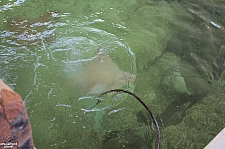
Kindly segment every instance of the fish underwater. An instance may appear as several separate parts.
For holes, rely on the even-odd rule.
[[[117,89],[129,83],[133,84],[136,78],[136,75],[120,70],[116,63],[114,63],[107,53],[105,49],[103,47],[99,47],[97,51],[95,56],[89,59],[86,65],[82,68],[77,70],[74,76],[69,80],[69,84],[70,86],[74,86],[78,89],[80,93],[84,95],[87,94],[99,94],[108,90]]]

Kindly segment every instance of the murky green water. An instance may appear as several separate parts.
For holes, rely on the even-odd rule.
[[[33,131],[33,138],[37,149],[50,148],[107,149],[130,148],[156,148],[156,132],[149,129],[149,118],[144,108],[133,98],[120,94],[103,97],[104,101],[90,111],[91,107],[95,105],[98,94],[88,94],[81,87],[88,89],[89,85],[83,86],[82,81],[89,80],[98,83],[106,79],[120,82],[123,78],[113,76],[100,79],[93,75],[98,74],[91,67],[94,62],[89,62],[95,55],[99,46],[104,48],[110,62],[105,66],[109,73],[114,68],[114,64],[118,65],[118,73],[126,72],[137,75],[133,84],[124,83],[123,88],[134,92],[149,106],[159,123],[162,135],[162,149],[188,149],[204,148],[217,133],[225,127],[225,114],[223,109],[225,108],[224,84],[225,32],[225,1],[210,1],[206,0],[200,1],[150,0],[72,1],[54,0],[42,1],[4,0],[0,2],[1,34],[0,66],[1,68],[0,77],[24,98]],[[105,90],[105,86],[94,86],[98,89]],[[99,67],[96,71],[103,73]]]

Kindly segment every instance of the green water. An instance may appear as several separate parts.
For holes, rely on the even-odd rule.
[[[131,97],[122,95],[103,97],[104,101],[97,106],[93,111],[87,112],[96,102],[97,95],[83,95],[73,86],[68,85],[76,70],[82,67],[86,60],[94,56],[100,44],[105,49],[113,61],[118,65],[121,70],[137,75],[135,83],[124,87],[134,92],[149,106],[159,123],[162,134],[161,141],[163,149],[187,149],[204,148],[217,133],[225,127],[225,114],[223,109],[225,108],[224,83],[225,75],[223,71],[225,43],[224,35],[225,17],[225,3],[221,1],[199,1],[193,2],[178,0],[144,0],[76,1],[53,0],[43,1],[12,1],[2,0],[0,4],[1,33],[0,68],[0,77],[23,97],[32,127],[35,145],[37,149],[53,148],[102,149],[117,148],[156,148],[156,133],[148,127],[150,119],[141,105]],[[212,20],[216,25],[211,24]]]

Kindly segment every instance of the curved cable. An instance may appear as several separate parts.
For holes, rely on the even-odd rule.
[[[111,90],[101,93],[99,96],[99,97],[104,95],[108,93],[115,92],[123,92],[128,94],[134,97],[135,98],[143,105],[150,115],[150,116],[152,119],[154,124],[157,131],[157,142],[158,146],[157,149],[160,149],[161,148],[160,137],[160,131],[158,123],[150,110],[146,104],[137,96],[133,93],[125,90],[119,89],[113,89],[115,90]],[[96,105],[101,102],[99,101],[101,100],[98,100],[98,103]]]

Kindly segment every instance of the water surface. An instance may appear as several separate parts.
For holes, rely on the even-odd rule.
[[[151,121],[143,107],[134,99],[123,94],[111,95],[102,97],[103,102],[91,110],[97,101],[97,94],[84,94],[80,92],[76,84],[70,85],[71,79],[78,77],[77,72],[88,66],[88,60],[94,57],[99,46],[103,47],[112,61],[121,71],[136,75],[135,83],[126,83],[122,88],[132,91],[140,97],[150,108],[159,122],[162,134],[162,149],[203,148],[225,125],[224,109],[225,105],[224,92],[224,58],[225,42],[224,38],[225,14],[225,3],[221,1],[187,1],[159,0],[155,1],[149,0],[101,1],[64,1],[60,0],[42,1],[0,1],[1,35],[0,65],[1,69],[0,75],[3,80],[22,96],[26,105],[33,131],[33,139],[37,148],[91,148],[95,149],[104,148],[156,148],[156,133],[149,128]]]

